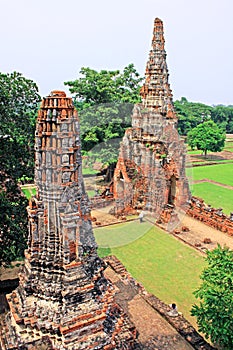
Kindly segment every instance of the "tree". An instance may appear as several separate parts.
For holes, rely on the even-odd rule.
[[[33,178],[34,164],[34,156],[33,152],[34,148],[34,136],[36,117],[38,108],[38,104],[41,99],[38,93],[38,86],[31,80],[27,79],[17,72],[9,74],[0,73],[0,136],[1,140],[0,157],[1,167],[8,175],[17,180],[24,176]]]
[[[207,155],[207,151],[217,152],[221,151],[224,147],[224,146],[226,135],[211,119],[200,124],[188,133],[187,137],[188,141],[188,143],[191,147],[193,149],[198,148],[196,149],[201,150],[203,151],[205,156]]]
[[[81,77],[73,81],[64,82],[64,84],[69,86],[69,90],[74,96],[75,104],[78,110],[84,109],[91,106],[105,103],[118,102],[135,103],[140,101],[139,90],[141,81],[144,79],[140,77],[133,64],[130,64],[124,68],[122,73],[118,70],[112,71],[102,70],[99,72],[88,67],[83,67],[80,71]]]
[[[208,265],[204,270],[201,276],[203,282],[198,290],[194,292],[195,296],[200,300],[200,305],[193,305],[191,312],[191,314],[197,318],[198,327],[200,332],[204,333],[207,338],[210,338],[211,342],[221,347],[221,349],[228,350],[233,349],[233,252],[226,247],[222,248],[219,244],[218,247],[212,251],[207,252],[207,256],[206,260]]]
[[[212,110],[211,115],[211,119],[220,127],[228,133],[233,133],[233,106],[216,105]]]
[[[190,102],[184,97],[182,97],[180,101],[178,100],[174,102],[175,109],[179,119],[178,120],[178,130],[181,135],[187,135],[189,131],[198,126],[198,124],[202,122],[203,120],[203,116],[207,116],[211,115],[211,114],[213,107],[198,102]]]
[[[0,265],[4,262],[9,262],[22,256],[24,251],[27,232],[27,215],[26,211],[27,201],[18,185],[19,180],[33,178],[34,166],[34,135],[36,115],[40,98],[36,84],[31,80],[24,78],[20,73],[14,72],[10,74],[0,73],[0,162],[1,166],[0,171],[0,255]]]
[[[215,122],[220,128],[228,133],[233,133],[233,106],[227,106],[221,105],[211,106],[198,102],[189,102],[185,97],[181,97],[181,99],[174,102],[175,109],[178,116],[178,130],[181,135],[187,135],[188,132],[199,125],[207,116]]]
[[[0,230],[0,266],[3,264],[7,264],[14,260],[23,256],[26,245],[27,229],[27,224],[28,224],[26,208],[28,201],[22,192],[19,186],[13,179],[1,172],[0,175],[0,223],[1,221]]]
[[[122,73],[118,70],[112,71],[102,70],[98,72],[87,67],[80,70],[81,77],[74,81],[65,82],[65,85],[68,85],[71,93],[74,94],[74,103],[79,112],[79,116],[81,121],[80,128],[82,147],[83,152],[93,150],[89,154],[92,158],[92,163],[96,159],[101,160],[103,164],[112,166],[116,163],[118,156],[118,150],[121,137],[122,138],[127,127],[131,126],[131,114],[134,103],[140,102],[140,97],[139,92],[142,79],[137,72],[133,64],[130,64],[124,68]]]

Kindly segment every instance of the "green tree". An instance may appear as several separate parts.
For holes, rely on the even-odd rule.
[[[233,106],[227,106],[221,105],[211,106],[198,102],[192,102],[188,101],[184,96],[181,99],[174,102],[175,109],[178,116],[178,130],[181,135],[186,135],[191,130],[196,127],[208,117],[214,121],[220,128],[228,133],[233,133]]]
[[[218,247],[212,251],[207,252],[207,256],[206,260],[208,265],[204,270],[201,276],[203,282],[198,290],[194,292],[195,295],[200,301],[199,305],[194,304],[190,313],[197,318],[198,327],[200,332],[204,333],[207,338],[210,338],[211,342],[217,345],[222,349],[227,350],[233,349],[233,252],[226,247],[222,248],[219,244]]]
[[[80,71],[81,77],[73,81],[64,82],[64,84],[69,86],[69,90],[74,96],[74,101],[77,108],[79,110],[95,105],[106,103],[117,102],[135,103],[140,101],[139,90],[141,81],[144,79],[140,77],[133,64],[130,64],[124,68],[122,73],[118,70],[113,71],[103,70],[99,72],[88,67],[83,67]]]
[[[233,133],[233,106],[232,106],[216,105],[218,106],[214,106],[211,113],[211,119],[224,130],[226,130],[227,133]]]
[[[182,97],[180,101],[178,100],[174,102],[175,109],[178,117],[178,130],[181,135],[187,135],[189,131],[198,126],[199,122],[200,124],[206,116],[210,116],[212,111],[213,107],[198,102],[190,102],[184,97]]]
[[[34,135],[36,115],[40,98],[36,84],[31,80],[27,79],[17,72],[9,74],[0,73],[0,224],[0,264],[11,261],[22,256],[25,245],[25,241],[27,233],[27,215],[26,210],[27,200],[22,193],[17,181],[31,179],[33,179],[34,165]]]
[[[118,70],[113,71],[103,70],[99,72],[89,68],[82,68],[80,72],[82,76],[74,81],[65,82],[69,87],[70,92],[74,95],[74,103],[79,112],[79,116],[81,121],[80,126],[82,148],[83,152],[93,150],[89,154],[92,158],[92,163],[97,159],[106,165],[110,165],[112,174],[112,168],[118,157],[118,149],[120,141],[127,127],[131,126],[131,114],[134,103],[140,102],[140,94],[139,96],[140,84],[143,79],[140,77],[133,64],[130,64],[124,68],[122,73]]]
[[[27,215],[26,208],[28,201],[22,193],[20,188],[16,182],[13,179],[1,172],[0,175],[0,223],[1,221],[0,230],[0,266],[3,264],[7,264],[14,260],[23,256],[24,250],[26,246],[27,228]]]
[[[33,152],[34,146],[34,136],[36,117],[38,108],[38,104],[41,99],[38,93],[38,86],[31,80],[27,79],[17,72],[12,72],[14,73],[6,74],[0,73],[0,136],[1,140],[0,157],[1,168],[14,179],[19,179],[22,177],[33,177],[34,165],[34,156]]]
[[[221,151],[224,147],[224,146],[226,135],[211,119],[200,124],[188,133],[187,137],[188,141],[188,143],[192,149],[196,148],[203,151],[205,156],[207,155],[207,151],[217,152]]]

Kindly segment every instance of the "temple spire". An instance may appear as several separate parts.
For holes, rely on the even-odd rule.
[[[149,58],[146,66],[145,77],[145,82],[140,92],[142,99],[143,105],[150,110],[160,113],[167,118],[176,118],[173,105],[172,94],[169,83],[168,79],[169,75],[166,60],[166,52],[164,47],[165,43],[163,27],[163,22],[157,17],[154,22],[154,27],[153,32],[152,43],[151,48],[149,54]]]
[[[51,94],[43,99],[38,115],[35,137],[35,182],[37,189],[36,197],[31,199],[28,208],[29,224],[28,247],[25,253],[25,264],[19,278],[19,287],[7,296],[10,311],[0,328],[0,348],[5,350],[28,349],[40,349],[47,343],[46,349],[66,350],[123,349],[132,349],[135,335],[130,331],[123,313],[114,300],[114,291],[110,282],[104,276],[105,263],[97,256],[97,248],[92,229],[89,201],[85,190],[82,172],[82,166],[79,119],[71,98],[67,97],[63,91],[53,90]]]
[[[188,182],[185,172],[185,154],[186,150],[183,141],[179,139],[179,135],[177,129],[177,120],[174,109],[172,98],[172,93],[168,81],[168,73],[164,43],[163,23],[160,19],[156,18],[154,22],[154,27],[152,41],[152,46],[149,53],[149,59],[147,63],[145,77],[145,82],[141,90],[142,103],[134,105],[132,117],[132,128],[126,130],[125,134],[121,143],[119,156],[114,175],[113,193],[116,200],[116,205],[115,212],[119,214],[142,209],[152,213],[156,219],[160,218],[170,225],[169,230],[178,222],[178,217],[176,211],[178,207],[181,211],[185,209],[190,197]]]

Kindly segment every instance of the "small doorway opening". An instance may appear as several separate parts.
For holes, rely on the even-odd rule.
[[[122,172],[120,172],[118,181],[117,182],[117,191],[118,197],[123,197],[124,195],[124,180]]]
[[[170,179],[168,195],[168,204],[173,205],[175,204],[176,188],[176,178],[173,174]]]

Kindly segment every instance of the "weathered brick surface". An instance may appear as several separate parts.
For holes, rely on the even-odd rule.
[[[218,208],[218,209],[213,208],[209,205],[205,204],[204,200],[196,197],[192,197],[190,203],[188,210],[187,209],[187,214],[196,219],[201,221],[207,225],[217,229],[232,236],[233,236],[233,213],[232,213],[228,216],[224,214],[222,208]]]
[[[137,209],[146,209],[154,213],[159,217],[165,209],[177,207],[182,208],[186,207],[190,194],[188,183],[185,173],[186,151],[183,141],[180,140],[177,130],[177,119],[174,109],[171,90],[168,81],[168,72],[166,60],[166,53],[164,47],[163,22],[156,17],[154,25],[153,39],[145,74],[145,82],[141,90],[142,103],[134,106],[132,117],[132,128],[126,130],[121,146],[119,157],[114,176],[114,181],[113,190],[116,201],[116,213],[131,211],[132,208]],[[165,214],[163,218],[169,220],[170,216]]]
[[[25,266],[19,277],[19,287],[7,296],[10,310],[2,327],[1,338],[1,345],[3,349],[41,349],[42,343],[49,344],[45,349],[77,349],[81,350],[94,349],[133,349],[135,335],[128,326],[128,322],[122,311],[114,302],[114,290],[112,285],[103,275],[105,265],[97,254],[97,249],[92,230],[89,202],[84,186],[82,175],[79,122],[78,117],[73,105],[71,98],[67,98],[64,92],[53,91],[49,96],[43,99],[38,115],[35,146],[36,155],[35,170],[35,182],[37,189],[36,197],[31,199],[28,207],[29,223],[28,248],[25,253]]]

